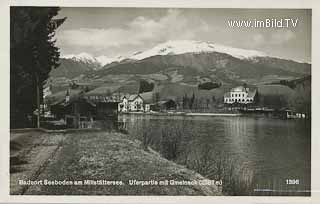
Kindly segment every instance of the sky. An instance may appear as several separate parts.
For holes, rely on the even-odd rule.
[[[151,48],[161,43],[171,40],[188,40],[207,41],[237,48],[256,50],[261,51],[269,55],[301,62],[311,62],[311,10],[305,9],[236,9],[204,8],[183,9],[157,8],[82,8],[62,7],[58,17],[67,17],[67,20],[58,29],[56,33],[57,45],[60,49],[61,55],[76,54],[84,52],[88,53],[96,57],[103,55],[111,58],[119,56],[127,56],[139,51],[143,51]],[[265,20],[268,19],[291,19],[298,22],[295,28],[291,23],[289,28],[277,28],[273,27],[265,28],[237,28],[228,26],[228,20]]]

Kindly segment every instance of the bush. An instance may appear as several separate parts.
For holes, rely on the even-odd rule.
[[[216,89],[214,88],[219,88],[221,85],[221,83],[210,82],[206,82],[198,85],[198,89],[207,90]]]

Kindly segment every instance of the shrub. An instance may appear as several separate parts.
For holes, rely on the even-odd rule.
[[[198,85],[198,89],[207,90],[216,89],[214,88],[219,88],[221,85],[221,83],[211,82],[206,82]]]

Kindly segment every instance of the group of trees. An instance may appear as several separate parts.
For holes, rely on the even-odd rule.
[[[153,90],[154,88],[154,84],[151,82],[149,82],[145,80],[140,80],[139,93],[149,92]]]
[[[192,108],[194,104],[195,98],[195,94],[193,93],[191,97],[187,97],[189,96],[186,94],[183,96],[182,101],[182,105],[183,109],[192,109]]]
[[[206,83],[202,83],[198,85],[198,89],[206,90],[210,90],[213,89],[218,88],[222,85],[220,81],[220,83],[212,82],[204,82]]]
[[[11,7],[10,14],[10,124],[11,128],[30,126],[30,118],[33,114],[33,111],[37,109],[42,101],[42,87],[49,76],[50,69],[57,67],[59,64],[59,48],[55,46],[55,39],[54,41],[55,30],[64,22],[65,18],[61,19],[52,19],[58,14],[59,8],[55,7]]]
[[[181,105],[183,110],[184,109],[208,109],[214,104],[216,104],[217,100],[215,96],[211,96],[211,98],[207,97],[197,97],[194,93],[190,96],[189,97],[186,93],[182,98]]]

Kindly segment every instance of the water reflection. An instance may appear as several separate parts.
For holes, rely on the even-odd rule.
[[[196,171],[211,179],[225,179],[224,191],[232,195],[309,195],[309,192],[295,193],[290,190],[299,190],[306,191],[310,190],[310,151],[311,141],[310,122],[293,121],[265,118],[243,117],[195,117],[173,116],[129,115],[121,115],[118,119],[120,129],[128,131],[129,135],[142,141],[144,145],[154,148],[167,158]],[[295,186],[288,186],[285,181],[292,178],[300,179],[300,184]],[[272,189],[277,192],[263,192],[255,191],[255,189]]]

